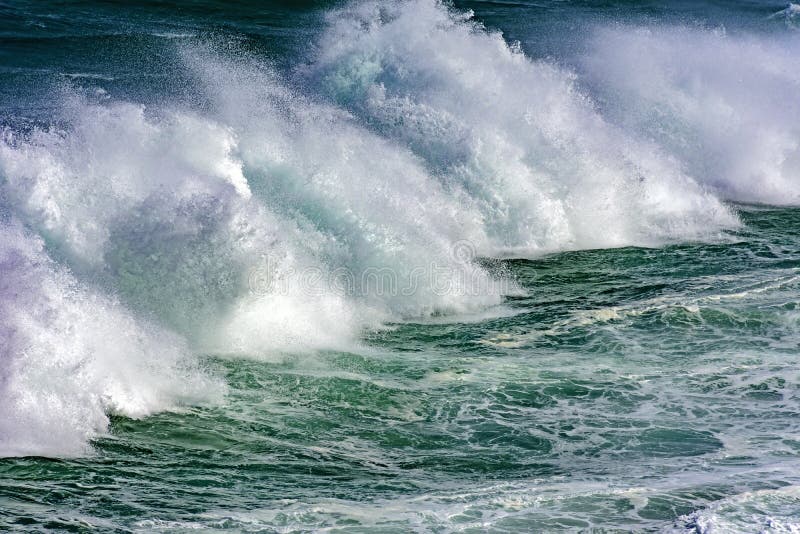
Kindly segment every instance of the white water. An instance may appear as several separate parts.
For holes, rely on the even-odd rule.
[[[795,34],[769,39],[752,36],[729,35],[723,30],[707,31],[685,28],[624,28],[600,30],[592,40],[584,67],[588,77],[607,101],[606,112],[630,132],[654,139],[700,182],[708,185],[723,199],[784,205],[800,205],[800,38]]]
[[[0,281],[0,364],[0,406],[0,456],[32,455],[61,456],[88,453],[88,440],[105,431],[109,412],[137,418],[178,405],[216,400],[224,390],[223,386],[203,373],[197,366],[182,340],[160,328],[136,319],[116,302],[83,287],[64,269],[55,265],[45,254],[42,241],[29,235],[17,224],[0,226],[0,267],[4,275]]]
[[[712,503],[707,509],[701,510],[682,518],[683,522],[693,526],[683,529],[674,529],[674,533],[722,534],[732,532],[743,532],[750,531],[780,534],[795,534],[800,532],[800,522],[797,517],[800,512],[800,488],[793,485],[775,490],[764,490],[744,493]]]
[[[60,127],[4,135],[0,148],[3,208],[15,222],[3,230],[3,261],[8,271],[0,301],[4,316],[0,396],[12,408],[0,414],[0,455],[85,453],[88,441],[105,430],[109,411],[137,416],[205,399],[208,380],[196,367],[196,354],[218,352],[270,358],[278,352],[351,347],[364,329],[392,320],[449,313],[472,313],[500,303],[513,286],[470,260],[472,253],[531,257],[553,251],[715,238],[740,223],[722,199],[796,203],[798,196],[796,57],[765,42],[685,30],[601,34],[585,70],[607,99],[600,107],[587,95],[577,74],[549,63],[531,61],[518,48],[432,0],[415,0],[400,4],[365,2],[332,13],[314,59],[293,73],[299,86],[316,88],[304,94],[254,57],[200,46],[180,49],[186,71],[195,78],[197,94],[211,103],[202,113],[175,106],[152,109],[105,95],[60,94]],[[404,291],[340,291],[329,279],[342,271],[358,280],[373,269],[391,272]],[[679,121],[678,137],[643,116],[650,109],[669,110],[666,121]],[[267,278],[267,285],[254,292],[254,276]],[[676,90],[685,78],[691,90]],[[687,54],[692,43],[704,52]]]
[[[732,214],[651,143],[628,136],[606,122],[588,97],[579,90],[573,74],[549,63],[531,61],[497,34],[488,33],[463,14],[454,14],[433,0],[416,0],[390,6],[379,2],[365,2],[332,14],[318,56],[306,74],[331,96],[388,137],[410,146],[445,185],[466,191],[482,215],[491,246],[485,253],[527,256],[572,248],[595,248],[639,244],[650,245],[676,239],[707,237],[720,228],[737,224]]]

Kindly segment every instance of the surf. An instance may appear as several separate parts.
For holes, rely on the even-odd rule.
[[[732,130],[723,127],[724,112],[683,112],[686,131],[742,163],[731,173],[723,162],[711,174],[675,147],[679,140],[650,133],[623,113],[644,105],[645,77],[628,78],[624,106],[597,100],[582,77],[610,90],[620,78],[611,75],[634,61],[665,71],[676,61],[665,49],[679,38],[673,33],[605,34],[582,71],[526,56],[520,45],[481,25],[471,14],[432,0],[413,0],[401,3],[359,2],[331,11],[312,51],[285,72],[241,47],[202,36],[169,40],[182,79],[189,81],[185,98],[153,105],[107,92],[101,78],[68,83],[53,93],[54,109],[50,122],[23,128],[5,126],[0,147],[6,262],[13,275],[2,295],[5,316],[2,394],[11,408],[3,413],[3,454],[78,454],[107,429],[109,412],[136,417],[205,400],[195,384],[216,383],[200,371],[203,354],[269,359],[278,354],[359,347],[363,334],[395,321],[485,312],[522,290],[492,258],[536,258],[559,251],[719,240],[742,224],[727,200],[794,202],[792,182],[795,108],[788,99],[796,83],[793,57],[747,41],[690,33],[692,41],[715,45],[683,68],[707,74],[711,98],[730,97],[730,107],[744,107],[767,83],[786,97],[784,108],[766,101],[751,107],[764,122],[770,145],[748,145],[748,121]],[[746,51],[744,67],[775,70],[729,93],[724,80],[736,74],[737,63],[716,61]],[[27,403],[42,399],[58,374],[57,407],[25,416]],[[90,422],[65,426],[59,438],[34,447],[55,417]],[[393,287],[340,285],[342,272],[351,280],[374,280],[370,273],[390,273]],[[39,381],[23,370],[55,367],[53,377]],[[107,310],[111,325],[95,332],[92,324],[103,321],[94,308]],[[652,50],[644,59],[615,53],[623,48]],[[122,363],[133,369],[120,375],[102,372]],[[745,168],[763,168],[754,181]],[[17,439],[22,425],[33,430]]]

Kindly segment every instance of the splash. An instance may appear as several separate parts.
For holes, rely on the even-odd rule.
[[[773,39],[686,28],[601,29],[592,41],[591,52],[584,61],[587,77],[606,101],[606,113],[628,131],[654,139],[700,182],[709,186],[722,198],[739,201],[786,205],[800,205],[800,102],[797,97],[800,86],[800,41],[793,35]]]
[[[529,60],[517,46],[507,44],[499,33],[487,32],[466,13],[455,12],[433,0],[416,0],[389,5],[379,2],[359,3],[330,14],[330,26],[322,38],[317,59],[303,73],[336,102],[358,116],[368,127],[402,144],[407,144],[445,186],[465,191],[484,218],[490,246],[486,254],[529,256],[557,250],[654,244],[709,235],[716,229],[737,224],[726,208],[651,144],[628,136],[604,120],[589,97],[578,88],[574,74],[549,63]]]
[[[261,358],[358,345],[362,332],[392,321],[487,312],[519,289],[480,258],[503,256],[535,257],[551,251],[631,245],[657,245],[681,240],[714,239],[740,223],[734,214],[702,184],[685,172],[676,157],[606,121],[569,71],[549,63],[533,61],[470,18],[431,0],[415,0],[396,4],[365,2],[332,12],[315,57],[287,77],[245,51],[207,44],[174,43],[196,106],[167,103],[154,107],[96,92],[68,89],[56,95],[58,111],[48,126],[5,130],[0,145],[0,212],[4,216],[3,245],[4,278],[0,304],[4,317],[1,398],[11,408],[0,415],[0,445],[5,454],[81,454],[107,427],[109,412],[136,417],[217,396],[221,388],[199,370],[197,356],[210,353]]]
[[[0,314],[4,318],[0,327],[0,399],[3,409],[0,419],[0,456],[37,455],[71,456],[89,453],[88,440],[104,434],[108,425],[108,413],[137,418],[177,406],[217,400],[224,391],[223,385],[203,372],[181,339],[159,327],[136,319],[118,303],[79,284],[71,274],[48,259],[41,239],[31,236],[14,222],[0,226]]]

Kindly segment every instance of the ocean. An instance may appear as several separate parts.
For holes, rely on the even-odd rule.
[[[0,530],[84,532],[629,532],[707,533],[800,531],[800,5],[768,0],[635,1],[497,0],[228,1],[0,0]]]

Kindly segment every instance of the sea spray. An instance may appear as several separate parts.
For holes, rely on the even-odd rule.
[[[574,74],[546,61],[531,61],[514,45],[507,44],[500,33],[488,32],[467,13],[455,11],[434,0],[415,0],[388,5],[382,2],[361,2],[333,12],[313,62],[299,71],[335,101],[361,118],[366,125],[387,137],[412,148],[446,187],[466,191],[484,218],[491,245],[488,255],[534,256],[548,251],[656,243],[678,239],[709,237],[715,230],[736,225],[736,217],[652,143],[628,136],[604,120],[589,97],[578,88]]]
[[[800,205],[800,37],[795,34],[767,39],[756,35],[681,27],[597,29],[582,63],[586,79],[604,102],[603,113],[635,136],[653,138],[689,173],[723,199],[783,205]]]
[[[191,354],[221,354],[273,360],[287,353],[358,348],[363,332],[409,318],[483,312],[501,304],[505,296],[525,293],[485,259],[500,256],[535,258],[553,251],[631,245],[657,245],[684,240],[717,239],[740,221],[722,201],[724,189],[664,147],[603,116],[608,108],[588,95],[577,72],[546,61],[532,61],[517,47],[462,13],[430,0],[416,0],[397,4],[366,2],[334,10],[308,61],[283,74],[250,51],[209,38],[171,44],[193,105],[170,101],[154,107],[98,89],[68,88],[55,93],[51,123],[5,130],[0,152],[4,213],[24,225],[56,272],[71,278],[68,285],[102,300],[132,323],[151,325]],[[105,427],[99,415],[67,447],[74,452]],[[76,320],[73,326],[51,332],[67,347],[87,323]],[[4,394],[24,375],[10,364],[5,371]],[[167,400],[120,413],[145,413],[179,403]],[[116,409],[103,400],[86,403],[100,414]],[[11,349],[7,361],[16,361],[18,351]],[[15,299],[4,294],[10,310]],[[743,199],[761,198],[744,191]]]
[[[552,0],[423,2],[193,2],[178,9],[163,2],[16,0],[0,8],[0,529],[138,531],[590,531],[796,530],[800,509],[800,368],[797,357],[800,326],[800,212],[795,208],[726,204],[726,199],[794,204],[794,41],[798,19],[785,1],[571,2]]]
[[[44,251],[42,240],[29,234],[17,223],[11,222],[0,227],[0,265],[3,275],[0,279],[0,407],[0,456],[35,455],[73,456],[91,452],[87,441],[105,433],[110,413],[136,418],[183,405],[219,401],[225,386],[204,372],[181,339],[155,325],[140,321],[117,302],[79,284],[67,270],[54,264]]]

